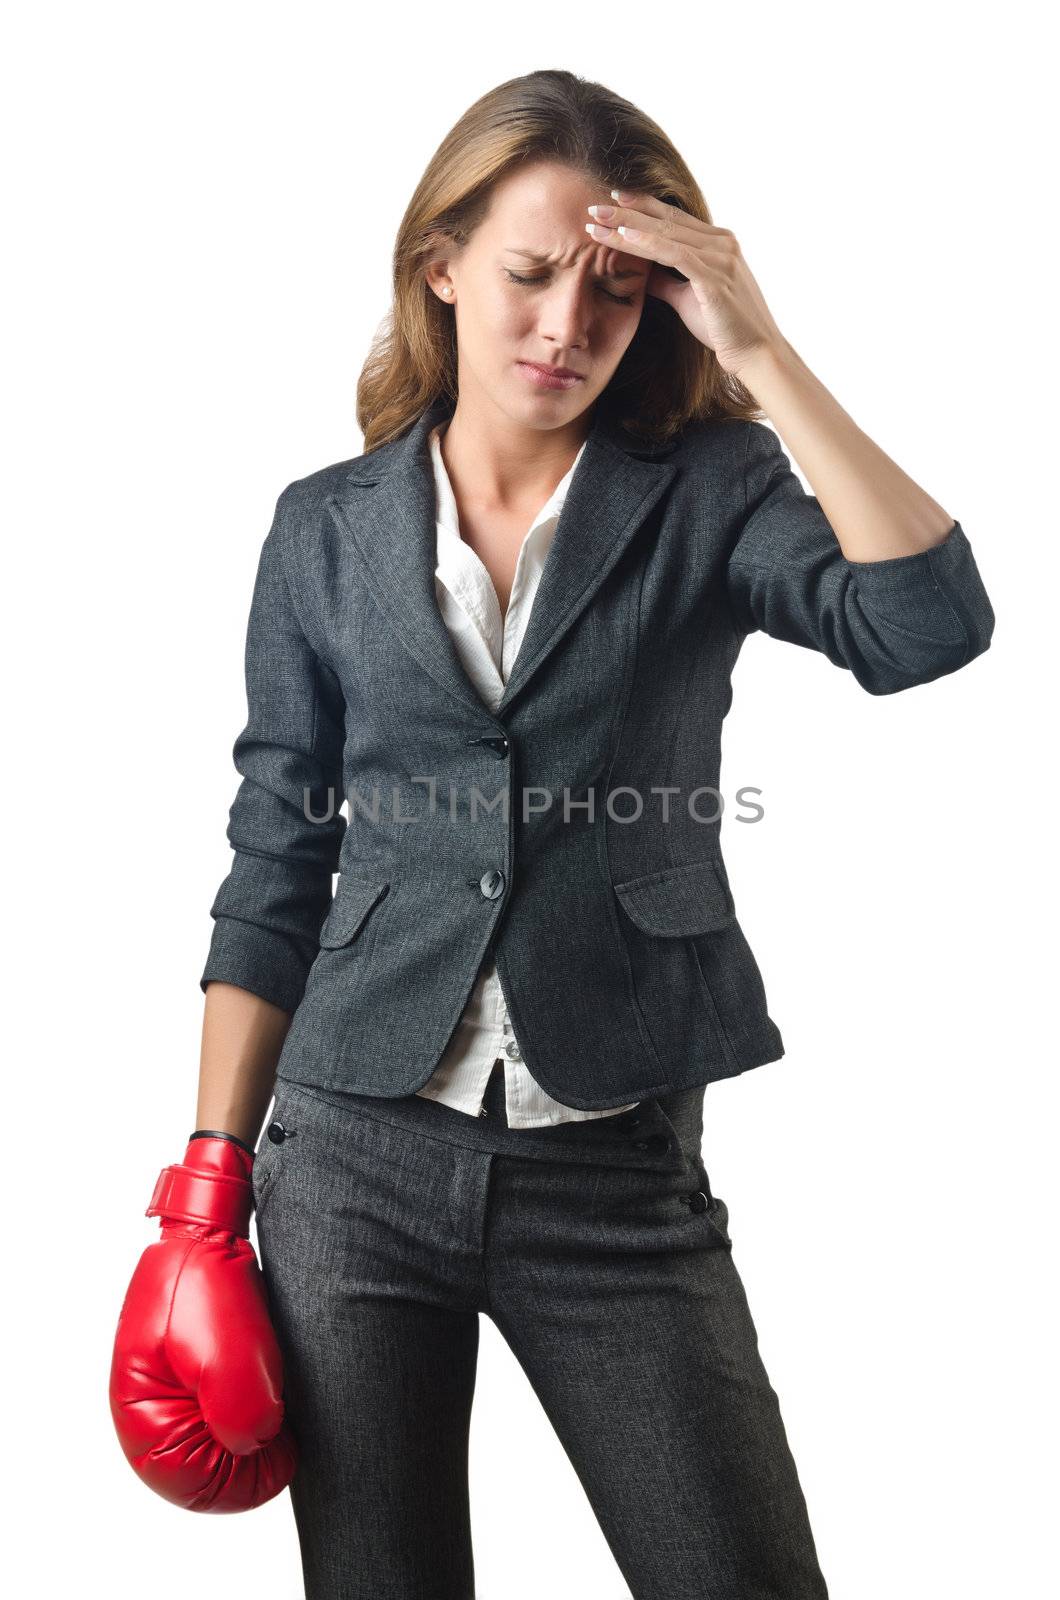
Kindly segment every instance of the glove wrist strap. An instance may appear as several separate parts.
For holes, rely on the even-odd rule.
[[[211,1227],[249,1238],[249,1224],[254,1202],[249,1180],[179,1165],[165,1167],[159,1175],[145,1216],[157,1216],[169,1221],[182,1221]]]

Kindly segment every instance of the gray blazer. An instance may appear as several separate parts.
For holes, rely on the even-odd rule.
[[[465,675],[438,609],[434,586],[435,508],[426,434],[447,411],[439,400],[399,440],[291,483],[280,496],[258,567],[245,650],[248,720],[232,751],[241,778],[227,829],[235,859],[212,904],[213,932],[202,980],[235,983],[294,1013],[277,1070],[284,1078],[376,1096],[408,1095],[426,1083],[456,1025],[491,940],[510,1015],[529,1071],[550,1094],[572,1108],[601,1109],[713,1081],[779,1058],[785,1052],[755,960],[738,922],[719,839],[720,742],[734,662],[752,630],[822,652],[872,695],[891,694],[958,670],[989,647],[995,616],[960,523],[939,546],[912,556],[851,564],[768,426],[726,419],[693,425],[665,449],[638,444],[600,407],[570,487],[523,642],[495,715]]]

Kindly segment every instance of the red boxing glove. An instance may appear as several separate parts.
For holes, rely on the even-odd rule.
[[[152,1490],[185,1509],[214,1512],[244,1512],[268,1501],[289,1486],[298,1462],[297,1445],[284,1417],[282,1359],[271,1320],[264,1279],[249,1238],[253,1155],[229,1138],[207,1136],[190,1139],[182,1165],[163,1168],[146,1214],[161,1217],[161,1238],[145,1250],[132,1277],[119,1318],[110,1377],[110,1407],[122,1449],[133,1468]]]

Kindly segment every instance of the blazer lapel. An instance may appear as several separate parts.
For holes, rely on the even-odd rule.
[[[427,442],[429,432],[450,410],[444,400],[436,400],[403,436],[358,459],[326,501],[330,514],[357,554],[368,588],[405,648],[442,689],[481,712],[485,705],[465,672],[441,616],[435,591],[436,535],[434,484]],[[522,644],[498,707],[498,716],[527,685],[587,605],[677,473],[677,468],[598,411],[566,495]]]

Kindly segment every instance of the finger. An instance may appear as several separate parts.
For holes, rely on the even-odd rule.
[[[667,266],[680,269],[687,276],[691,275],[690,267],[723,267],[731,255],[731,250],[723,243],[704,240],[703,236],[684,229],[676,229],[670,234],[639,229],[625,231],[602,224],[589,224],[585,226],[595,239],[605,242],[612,239],[617,248],[628,254],[655,261]]]
[[[678,310],[681,299],[687,289],[689,280],[679,273],[675,267],[658,266],[650,275],[646,288],[646,295],[657,298]]]
[[[731,230],[716,228],[713,224],[695,217],[669,201],[665,202],[650,194],[625,190],[612,190],[611,194],[615,204],[615,215],[609,220],[616,223],[628,223],[633,226],[649,226],[642,219],[647,218],[673,229],[683,226],[707,235],[727,235]]]

